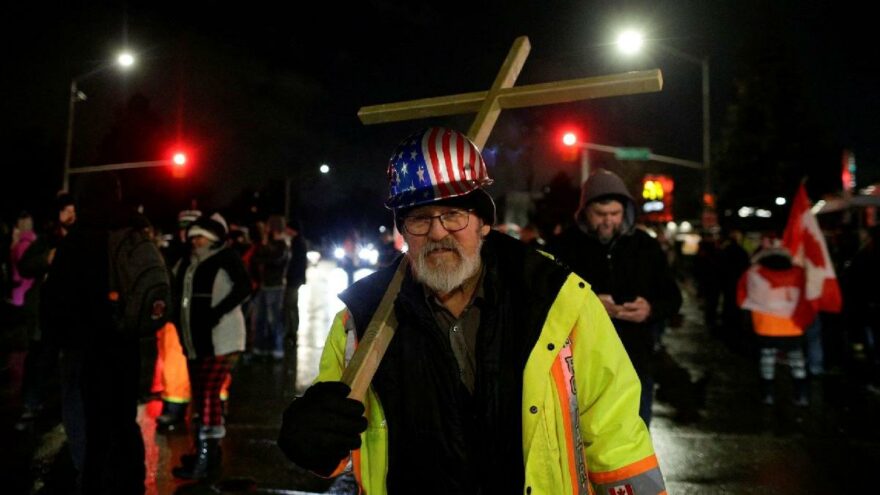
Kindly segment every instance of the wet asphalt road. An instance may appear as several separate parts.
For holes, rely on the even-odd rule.
[[[670,354],[696,377],[710,374],[705,405],[698,420],[684,423],[675,420],[675,410],[663,402],[655,401],[651,431],[670,494],[825,494],[844,493],[876,485],[872,473],[880,461],[880,398],[868,391],[847,366],[811,381],[811,406],[800,409],[789,402],[791,384],[787,369],[778,368],[778,398],[776,406],[762,406],[758,394],[757,360],[746,353],[734,353],[705,330],[698,305],[690,290],[685,290],[682,327],[668,330],[663,340]],[[316,374],[318,357],[332,317],[342,304],[334,297],[345,285],[345,274],[327,262],[311,268],[300,296],[301,322],[295,357],[292,351],[281,361],[243,361],[235,368],[227,419],[227,436],[223,444],[223,473],[220,479],[196,484],[176,481],[169,472],[191,443],[187,432],[156,433],[154,420],[161,407],[159,401],[148,402],[138,410],[147,450],[147,494],[256,493],[352,493],[351,479],[323,480],[304,472],[287,462],[274,444],[282,412],[294,394],[300,394]],[[0,451],[0,493],[60,493],[70,469],[65,457],[63,430],[57,426],[57,416],[50,413],[23,431],[13,430],[16,399],[3,376]]]

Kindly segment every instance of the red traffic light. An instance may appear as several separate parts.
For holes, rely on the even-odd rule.
[[[576,160],[580,152],[583,141],[580,130],[573,127],[568,127],[566,130],[562,131],[560,141],[562,145],[560,149],[562,159],[567,162],[572,162]]]
[[[181,150],[174,151],[171,159],[172,169],[172,176],[175,178],[182,178],[186,177],[188,168],[187,163],[187,153]]]

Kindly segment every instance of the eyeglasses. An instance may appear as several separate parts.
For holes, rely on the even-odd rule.
[[[438,215],[414,215],[408,216],[403,219],[404,230],[411,235],[422,236],[429,234],[434,218],[438,219],[442,227],[449,232],[457,232],[467,227],[469,223],[470,213],[474,210],[470,209],[468,210],[450,210]]]

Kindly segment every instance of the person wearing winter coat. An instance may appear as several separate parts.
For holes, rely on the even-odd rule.
[[[815,311],[806,300],[805,293],[806,276],[803,268],[793,264],[791,253],[785,248],[778,245],[760,249],[752,258],[752,264],[739,280],[737,291],[737,301],[740,307],[751,312],[752,326],[757,338],[760,351],[760,367],[762,403],[772,406],[775,402],[775,371],[778,353],[785,353],[793,380],[794,404],[803,407],[809,405],[806,362],[803,349],[804,330],[816,317]]]
[[[640,413],[646,424],[650,424],[655,374],[655,358],[656,330],[677,313],[682,303],[681,293],[660,244],[643,230],[635,228],[636,204],[623,181],[611,171],[599,170],[583,184],[579,208],[575,214],[576,224],[563,232],[552,244],[550,251],[590,284],[605,308],[634,366],[642,385]]]
[[[13,305],[20,307],[24,305],[25,295],[34,283],[34,279],[30,277],[24,276],[20,273],[19,265],[22,258],[27,249],[36,241],[37,236],[33,229],[33,219],[29,213],[23,212],[18,218],[13,235],[15,241],[11,248],[10,255],[12,280],[13,284],[11,301]]]
[[[251,270],[259,286],[254,298],[256,331],[254,346],[254,353],[261,356],[272,356],[276,361],[284,358],[284,313],[285,277],[291,257],[291,252],[285,232],[286,227],[284,217],[277,215],[271,215],[267,223],[268,232],[265,240],[257,249],[251,261]]]
[[[638,415],[639,380],[598,298],[582,278],[511,237],[491,230],[496,218],[495,202],[484,188],[491,183],[480,150],[463,134],[450,129],[430,128],[409,136],[395,149],[388,167],[390,191],[386,206],[393,210],[396,223],[410,249],[390,265],[356,282],[340,295],[346,307],[334,318],[321,359],[318,378],[302,397],[295,399],[284,413],[278,444],[287,457],[301,467],[325,476],[341,474],[350,464],[361,492],[372,494],[531,494],[570,495],[592,493],[662,494],[667,492],[648,431]],[[364,341],[381,306],[389,307],[394,334],[363,398],[341,380],[345,369],[368,347]],[[450,169],[435,174],[432,163],[446,163]]]
[[[182,347],[186,355],[194,412],[200,418],[194,441],[194,452],[181,458],[181,465],[173,469],[174,476],[189,479],[203,479],[220,467],[220,441],[226,433],[222,411],[221,388],[245,345],[245,325],[241,304],[250,294],[250,281],[243,263],[237,253],[226,246],[227,224],[219,213],[209,216],[202,216],[189,226],[187,235],[192,247],[190,255],[182,258],[174,269],[174,288],[177,299],[175,322]]]
[[[115,302],[110,296],[110,269],[109,236],[112,231],[131,226],[134,212],[124,207],[119,179],[112,173],[102,172],[83,177],[76,185],[76,226],[60,242],[51,259],[39,303],[39,319],[43,336],[59,346],[62,394],[62,418],[74,466],[79,473],[77,494],[139,494],[145,491],[145,454],[143,440],[137,418],[140,366],[140,341],[136,335],[118,331]]]
[[[58,246],[73,226],[76,220],[74,198],[65,192],[57,197],[55,204],[57,216],[26,250],[19,261],[17,267],[22,277],[33,279],[33,286],[26,292],[24,300],[25,320],[28,332],[28,352],[26,356],[22,389],[23,410],[16,428],[23,429],[42,411],[48,398],[51,394],[49,389],[57,373],[59,352],[57,342],[44,338],[39,315],[40,298],[43,288],[43,284]]]

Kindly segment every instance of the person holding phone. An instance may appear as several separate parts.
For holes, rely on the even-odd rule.
[[[665,321],[677,314],[682,303],[681,293],[658,241],[642,230],[635,227],[636,203],[620,177],[607,170],[599,170],[583,184],[579,207],[575,214],[575,225],[564,231],[551,246],[551,250],[559,259],[589,283],[608,313],[641,381],[642,388],[640,415],[646,424],[650,423],[654,381],[654,353],[656,338]]]

